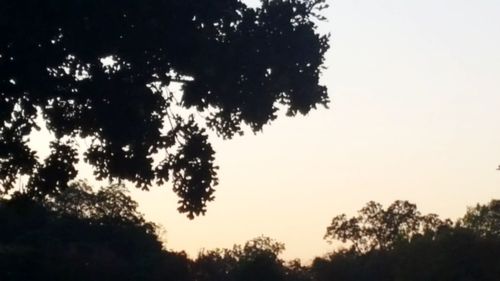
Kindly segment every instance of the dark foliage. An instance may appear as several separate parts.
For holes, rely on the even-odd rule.
[[[318,281],[336,280],[341,281],[389,281],[393,280],[418,281],[453,281],[460,280],[489,281],[500,280],[500,239],[483,238],[469,229],[457,228],[442,229],[435,235],[418,236],[413,240],[401,243],[389,250],[375,249],[365,253],[360,253],[353,250],[337,252],[326,258],[317,258],[314,262],[311,269],[314,276]]]
[[[358,211],[358,215],[349,219],[343,214],[337,216],[332,219],[331,225],[327,227],[325,238],[331,240],[338,240],[351,243],[354,251],[361,252],[365,252],[377,249],[390,249],[397,243],[407,241],[416,236],[435,233],[441,228],[451,227],[452,222],[449,220],[441,220],[437,215],[433,214],[421,215],[416,205],[406,201],[402,201],[398,200],[391,204],[388,208],[384,210],[381,204],[371,201],[367,203],[365,207]]]
[[[354,248],[338,250],[323,258],[316,258],[311,266],[304,266],[298,261],[284,262],[279,256],[284,249],[284,245],[266,237],[259,237],[241,245],[236,245],[231,249],[220,249],[201,252],[195,260],[188,259],[185,254],[166,251],[155,234],[155,225],[147,222],[137,210],[137,206],[120,186],[111,186],[95,192],[82,182],[70,187],[63,193],[48,200],[36,201],[26,196],[18,195],[12,199],[0,201],[0,280],[14,281],[39,280],[45,281],[74,280],[79,281],[96,280],[213,281],[409,281],[500,281],[500,240],[498,236],[484,234],[480,227],[467,228],[458,223],[423,231],[392,243],[390,247],[374,248],[362,252]],[[413,206],[398,201],[397,205]]]
[[[284,245],[274,241],[267,237],[259,237],[249,241],[243,246],[236,245],[230,250],[217,250],[202,252],[193,263],[193,279],[197,281],[287,281],[287,276],[295,276],[298,270],[288,270],[283,260],[279,259],[278,256],[284,249]]]
[[[36,201],[24,195],[16,195],[12,200],[3,200],[0,204],[0,224],[2,228],[0,235],[0,280],[12,281],[41,280],[104,280],[188,280],[188,263],[185,255],[164,251],[154,231],[154,225],[147,223],[137,211],[135,203],[117,186],[108,187],[95,194],[84,185],[73,185],[63,194],[47,202]],[[120,213],[115,211],[121,209]]]
[[[467,212],[463,218],[460,222],[465,228],[471,229],[475,232],[482,236],[489,237],[493,237],[500,238],[500,200],[492,200],[489,204],[485,205],[477,204],[474,208],[469,208]]]
[[[497,200],[493,200],[489,205],[470,208],[464,219],[454,224],[448,221],[443,221],[434,215],[421,216],[415,205],[405,201],[396,201],[385,211],[378,203],[370,202],[360,212],[360,216],[347,221],[344,215],[335,217],[332,224],[328,229],[327,237],[344,240],[350,240],[355,246],[348,249],[340,250],[325,258],[316,258],[311,267],[311,274],[318,281],[389,281],[393,280],[418,281],[455,281],[459,280],[482,281],[500,280],[500,238],[492,234],[500,221],[493,220]],[[391,233],[399,233],[397,235],[386,235]]]
[[[140,188],[147,189],[153,184],[171,180],[179,197],[179,211],[187,213],[190,218],[205,212],[206,202],[212,200],[217,179],[214,152],[204,129],[204,124],[225,138],[242,133],[244,123],[255,132],[276,118],[279,104],[286,106],[288,115],[305,114],[319,105],[328,105],[327,89],[319,84],[319,76],[329,39],[316,33],[315,19],[321,19],[317,12],[324,6],[323,0],[264,0],[260,8],[249,8],[239,0],[201,1],[193,0],[90,0],[86,1],[32,0],[0,1],[0,169],[1,191],[5,193],[12,189],[18,176],[31,176],[27,188],[38,196],[61,192],[77,174],[74,165],[78,162],[76,138],[87,138],[91,144],[86,150],[83,160],[91,164],[98,179],[119,179],[131,181]],[[28,144],[30,133],[37,128],[36,117],[41,116],[56,139],[51,145],[51,154],[46,160],[40,159]],[[177,100],[167,87],[174,82],[182,84],[182,97]],[[181,114],[181,108],[190,108],[204,116],[202,123],[195,117]],[[164,158],[159,164],[153,161],[154,154]]]

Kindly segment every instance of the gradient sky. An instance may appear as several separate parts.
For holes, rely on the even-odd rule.
[[[304,117],[281,118],[256,135],[250,134],[226,142],[213,137],[220,177],[215,200],[209,204],[207,215],[191,220],[176,212],[177,200],[169,186],[155,188],[149,192],[132,192],[147,217],[164,226],[168,249],[185,250],[194,258],[201,248],[229,247],[263,234],[286,244],[285,259],[300,258],[307,263],[315,256],[322,255],[335,248],[322,239],[331,218],[341,213],[352,215],[371,199],[386,205],[399,198],[416,203],[422,212],[431,212],[455,219],[465,213],[466,207],[500,197],[500,171],[495,170],[500,161],[500,1],[496,0],[336,0],[325,13],[329,21],[321,24],[321,31],[332,33],[332,47],[327,56],[323,81],[328,87],[332,102],[330,109],[320,109]]]
[[[323,80],[328,87],[332,102],[330,109],[321,109],[305,117],[289,118],[283,117],[256,135],[251,134],[228,141],[213,139],[220,168],[220,181],[214,202],[210,203],[206,215],[191,221],[176,212],[176,197],[165,187],[148,193],[135,193],[142,210],[166,229],[167,246],[172,249],[185,250],[194,257],[200,248],[228,247],[263,234],[285,243],[287,249],[283,258],[300,258],[305,262],[334,249],[322,239],[331,218],[338,213],[353,214],[371,199],[386,205],[397,199],[409,200],[417,204],[422,212],[435,212],[445,217],[456,218],[464,214],[467,206],[500,197],[500,172],[495,170],[500,160],[500,0],[416,0],[410,1],[390,0],[336,0],[325,13],[329,21],[321,25],[321,30],[332,34],[332,47],[328,54]]]

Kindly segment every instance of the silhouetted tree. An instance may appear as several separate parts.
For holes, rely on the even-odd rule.
[[[451,225],[451,221],[447,220],[443,221],[435,214],[421,215],[415,204],[399,200],[392,203],[385,211],[381,204],[372,201],[368,202],[366,206],[359,211],[357,216],[348,219],[344,213],[333,218],[331,224],[327,227],[327,231],[324,238],[332,240],[339,240],[342,242],[350,242],[355,250],[359,252],[364,252],[376,249],[389,249],[397,242],[411,239],[414,235],[421,235],[425,233],[432,233],[439,228]]]
[[[483,233],[483,227],[472,227],[464,223],[453,223],[449,220],[442,220],[434,214],[421,216],[415,205],[404,201],[397,201],[384,210],[380,204],[369,202],[366,207],[360,210],[358,217],[347,219],[345,215],[335,217],[327,233],[328,238],[342,239],[353,243],[353,247],[338,250],[323,258],[316,258],[311,267],[311,275],[318,281],[395,281],[399,280],[412,281],[453,281],[460,280],[489,281],[500,280],[500,240],[498,236]],[[487,218],[489,213],[494,213],[495,199],[488,205],[469,209],[468,213],[462,221],[471,220],[477,222],[477,217]],[[490,222],[480,219],[481,223],[489,229]]]
[[[312,275],[314,276],[315,280],[322,281],[330,280],[341,281],[387,281],[394,280],[391,270],[392,270],[392,260],[389,251],[373,250],[364,253],[360,253],[352,249],[348,250],[344,249],[344,250],[337,251],[325,258],[316,258],[311,266]]]
[[[392,253],[394,263],[391,270],[395,276],[394,280],[406,280],[410,281],[433,280],[451,281],[460,280],[489,281],[500,280],[500,239],[494,239],[482,237],[470,230],[458,226],[441,229],[434,237],[428,236],[419,237],[408,243],[398,245]]]
[[[474,208],[469,208],[467,212],[464,217],[460,220],[460,224],[464,227],[472,230],[482,236],[492,236],[500,238],[500,200],[492,200],[489,204],[485,205],[477,204]]]
[[[320,71],[328,45],[328,37],[317,34],[315,19],[323,19],[317,12],[325,7],[324,0],[263,0],[260,8],[249,8],[239,0],[201,1],[193,0],[91,0],[87,1],[19,0],[0,2],[0,142],[0,169],[1,191],[5,193],[12,189],[18,176],[31,176],[26,188],[41,196],[62,191],[77,174],[75,164],[79,162],[76,139],[85,137],[90,144],[84,154],[83,160],[93,166],[96,179],[121,179],[133,182],[138,188],[147,189],[155,182],[159,184],[172,180],[174,190],[180,198],[178,210],[192,217],[204,213],[206,202],[212,200],[217,179],[214,152],[203,127],[207,126],[226,139],[243,132],[243,123],[255,132],[276,118],[279,104],[286,106],[288,115],[305,114],[318,105],[328,105],[327,89],[319,84]],[[51,143],[49,156],[44,160],[39,158],[29,145],[28,139],[31,132],[38,127],[36,117],[41,117],[56,140]],[[180,85],[182,96],[177,96],[168,88],[174,81]],[[186,114],[182,109],[193,109],[194,113]],[[163,160],[152,161],[155,155]]]
[[[268,237],[261,236],[246,242],[243,247],[237,247],[233,250],[238,258],[238,266],[235,270],[235,278],[239,281],[279,281],[284,279],[285,272],[283,262],[278,256],[285,249],[284,244],[275,241]]]
[[[220,249],[211,251],[201,252],[193,264],[194,273],[194,280],[199,281],[264,281],[269,280],[275,281],[286,280],[287,276],[292,276],[293,270],[288,270],[283,260],[279,259],[279,255],[284,249],[284,245],[273,240],[267,237],[262,236],[249,241],[242,246],[237,244],[230,250],[226,249],[224,250]]]
[[[325,258],[316,258],[311,267],[311,273],[317,281],[395,281],[399,280],[412,281],[454,281],[458,280],[491,281],[500,280],[500,240],[482,237],[470,230],[458,227],[441,228],[434,236],[427,235],[414,237],[414,239],[395,244],[391,249],[375,249],[362,253],[358,252],[353,249],[338,251]]]
[[[0,280],[16,281],[27,280],[107,280],[148,280],[155,281],[166,280],[187,281],[189,276],[188,260],[185,254],[165,251],[154,230],[154,225],[145,221],[142,216],[136,209],[136,204],[123,204],[123,201],[132,201],[119,187],[113,186],[94,193],[83,185],[73,185],[58,197],[47,202],[36,201],[23,194],[17,194],[10,200],[2,200],[0,204],[0,224],[2,228],[0,235]],[[112,210],[119,205],[125,210],[111,213],[102,210]],[[92,207],[88,202],[100,202]],[[60,202],[64,202],[62,206],[56,206]]]
[[[290,261],[286,263],[285,272],[285,280],[288,281],[315,281],[314,277],[311,273],[310,268],[309,266],[304,266],[299,259],[295,259]]]
[[[70,184],[68,188],[52,196],[44,197],[41,202],[52,211],[65,216],[71,216],[83,219],[102,220],[108,220],[116,223],[120,222],[131,223],[145,226],[150,224],[149,228],[153,230],[156,226],[146,222],[142,214],[138,212],[138,204],[129,195],[124,185],[114,184],[101,188],[95,192],[85,181],[80,181]]]
[[[238,258],[232,250],[228,249],[214,249],[216,250],[201,251],[195,261],[193,262],[192,271],[193,280],[198,281],[229,281],[234,280],[234,271],[237,266]]]

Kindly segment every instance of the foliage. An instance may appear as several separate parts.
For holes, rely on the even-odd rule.
[[[471,230],[458,227],[439,230],[435,236],[419,236],[412,240],[397,244],[389,250],[373,249],[364,253],[360,253],[353,250],[345,250],[334,253],[327,257],[315,259],[311,268],[311,273],[317,281],[335,280],[340,281],[388,281],[392,280],[421,281],[435,280],[444,281],[469,280],[480,281],[489,281],[500,280],[500,240],[480,237]]]
[[[460,222],[465,228],[471,229],[475,232],[482,236],[491,236],[495,237],[500,238],[500,200],[491,200],[488,205],[483,205],[477,204],[474,208],[469,208],[467,212]]]
[[[348,220],[345,215],[335,217],[327,233],[328,238],[342,238],[353,243],[353,247],[338,250],[323,258],[316,258],[311,266],[310,273],[315,281],[388,281],[392,280],[421,281],[435,280],[444,281],[469,280],[480,281],[489,281],[500,280],[500,236],[492,235],[497,199],[486,205],[478,205],[474,208],[470,208],[464,218],[454,224],[448,220],[442,221],[434,214],[421,216],[415,205],[404,201],[396,201],[385,210],[378,203],[370,202],[360,211],[358,216]]]
[[[452,225],[450,220],[441,221],[436,214],[421,215],[415,204],[405,201],[398,200],[391,204],[388,208],[384,210],[381,204],[371,201],[367,203],[365,207],[358,211],[358,215],[348,219],[346,215],[342,214],[334,217],[324,237],[331,240],[339,239],[342,242],[350,242],[355,250],[359,252],[366,252],[375,249],[390,249],[398,242],[410,240],[414,236],[434,232],[440,228]]]
[[[287,272],[284,262],[278,258],[279,254],[284,250],[284,245],[267,237],[262,236],[246,242],[244,246],[236,245],[231,250],[225,249],[226,250],[219,249],[200,253],[194,264],[194,272],[195,280],[200,281],[219,281],[223,280],[242,281],[261,281],[272,280],[274,281],[285,280]]]
[[[234,279],[232,275],[236,267],[238,262],[237,258],[231,250],[225,249],[214,249],[216,250],[204,251],[200,252],[197,258],[193,263],[192,270],[192,274],[193,280],[198,281],[229,281]]]
[[[0,204],[0,224],[2,228],[0,235],[0,279],[9,281],[26,280],[149,280],[188,280],[188,263],[185,254],[166,252],[154,231],[154,225],[145,221],[136,209],[136,204],[123,192],[123,188],[112,186],[94,193],[84,184],[72,186],[56,198],[44,202],[36,201],[23,194],[16,194],[11,200],[3,200]],[[122,207],[122,212],[108,212]],[[89,202],[98,202],[94,206]]]
[[[353,247],[338,250],[324,257],[316,258],[310,266],[304,266],[297,260],[285,262],[279,256],[285,248],[283,244],[264,236],[255,238],[242,245],[236,245],[232,248],[203,251],[193,260],[187,258],[185,254],[166,251],[150,229],[153,225],[145,221],[137,211],[135,203],[128,198],[122,187],[114,186],[105,188],[106,192],[94,192],[81,182],[56,198],[42,202],[36,201],[25,195],[17,195],[10,200],[0,200],[0,207],[0,280],[14,281],[27,280],[74,280],[78,281],[95,280],[99,281],[130,280],[161,281],[332,281],[455,281],[459,280],[490,281],[500,280],[500,240],[498,236],[484,235],[473,227],[468,229],[462,224],[445,223],[444,227],[423,228],[409,239],[402,239],[386,248],[375,248],[362,252]],[[102,210],[111,210],[119,206],[129,210],[116,215]],[[88,202],[95,202],[96,197],[105,197],[99,207],[88,206]],[[414,211],[413,207],[399,202],[398,205]],[[438,221],[438,217],[432,217],[431,221]]]
[[[205,125],[227,139],[242,132],[244,123],[255,132],[276,118],[279,104],[286,106],[288,115],[305,114],[319,105],[328,105],[327,89],[318,83],[329,37],[317,34],[315,22],[320,19],[319,10],[325,7],[324,0],[264,0],[259,8],[249,8],[239,0],[204,1],[190,0],[92,0],[86,1],[21,0],[0,2],[0,156],[1,192],[8,193],[20,176],[31,176],[27,188],[42,196],[62,191],[77,174],[75,165],[79,162],[77,140],[82,137],[90,143],[82,159],[92,166],[97,179],[122,179],[135,183],[137,187],[147,189],[153,184],[171,180],[180,199],[178,209],[190,217],[204,213],[207,202],[212,200],[217,178],[213,147],[209,143]],[[29,144],[29,135],[38,128],[37,117],[41,117],[55,139],[50,146],[51,153],[45,160],[40,159]],[[168,86],[181,85],[182,96],[177,98]],[[186,116],[183,109],[191,109],[195,112]],[[153,157],[162,158],[158,163]]]
[[[99,221],[108,221],[116,223],[121,222],[142,225],[152,230],[156,227],[145,221],[142,214],[138,212],[138,204],[129,196],[126,188],[122,185],[115,184],[103,187],[95,191],[85,182],[79,181],[69,185],[69,187],[61,192],[53,196],[44,198],[41,203],[49,209],[62,216],[68,216]]]

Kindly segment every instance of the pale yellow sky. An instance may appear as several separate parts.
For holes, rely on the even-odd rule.
[[[228,247],[263,234],[285,243],[287,249],[283,258],[300,258],[306,262],[333,249],[322,238],[331,218],[340,213],[353,214],[371,199],[386,205],[399,198],[417,203],[421,211],[437,213],[445,217],[457,218],[463,214],[468,206],[500,197],[500,172],[495,170],[500,162],[500,9],[500,0],[435,0],[336,0],[325,13],[330,21],[321,25],[321,31],[332,33],[332,47],[328,55],[323,81],[328,86],[332,101],[330,109],[321,109],[305,117],[289,118],[283,117],[256,135],[251,134],[228,141],[213,139],[221,174],[215,201],[209,204],[207,215],[191,221],[176,212],[176,198],[168,185],[148,192],[133,191],[147,217],[164,226],[166,230],[167,247],[176,250],[186,250],[193,258],[201,248]]]

